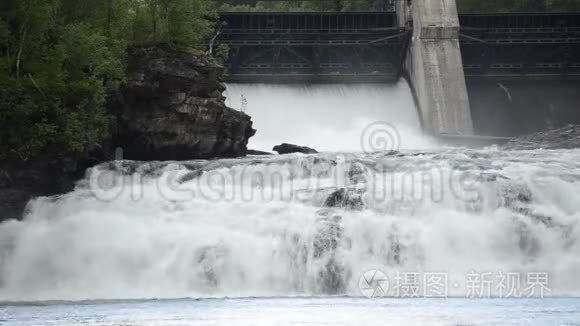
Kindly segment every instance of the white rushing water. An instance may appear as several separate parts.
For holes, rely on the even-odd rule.
[[[119,298],[321,295],[332,294],[360,295],[360,277],[368,270],[380,270],[392,280],[389,295],[397,295],[394,283],[398,272],[417,272],[421,278],[434,272],[447,274],[449,295],[468,295],[471,288],[469,278],[472,273],[490,273],[493,294],[501,295],[496,287],[501,273],[518,273],[522,278],[516,289],[525,293],[528,273],[548,273],[550,295],[579,293],[580,251],[578,223],[580,219],[580,151],[536,151],[524,152],[448,150],[431,153],[369,154],[262,157],[236,160],[148,163],[123,161],[104,164],[93,169],[88,179],[80,183],[76,191],[58,198],[39,199],[32,203],[31,212],[23,222],[12,221],[0,224],[0,300],[25,300]],[[347,188],[347,198],[336,208],[327,199],[336,188]]]
[[[406,82],[402,81],[395,85],[377,84],[329,85],[282,85],[260,84],[228,84],[226,94],[228,99],[227,104],[232,107],[242,109],[251,116],[258,131],[250,141],[248,148],[270,152],[274,146],[283,143],[290,143],[308,146],[321,151],[361,151],[360,136],[367,127],[378,121],[387,122],[396,128],[399,148],[418,149],[433,146],[433,142],[423,135],[409,86]]]
[[[388,296],[402,296],[399,276],[404,275],[407,283],[417,283],[418,294],[519,296],[540,295],[540,285],[551,295],[580,295],[580,241],[580,150],[543,151],[521,151],[449,149],[408,150],[425,146],[406,86],[402,84],[391,90],[345,86],[309,89],[269,86],[245,87],[229,85],[230,96],[244,93],[261,134],[253,145],[260,150],[285,140],[330,151],[341,149],[360,153],[268,156],[226,160],[146,163],[123,161],[105,163],[89,170],[74,192],[59,197],[38,199],[30,203],[25,220],[0,223],[0,301],[111,299],[120,298],[153,298],[321,295],[363,295],[361,277],[368,271],[377,270],[389,277]],[[366,122],[375,119],[388,122],[401,138],[394,142],[364,132]]]
[[[6,325],[23,326],[38,326],[40,321],[45,325],[72,326],[82,325],[95,326],[135,325],[144,326],[173,326],[177,325],[200,326],[229,326],[233,325],[248,326],[326,326],[330,325],[351,326],[382,326],[386,325],[415,326],[447,326],[451,325],[508,326],[535,325],[539,326],[554,325],[577,325],[580,320],[580,298],[555,298],[514,300],[492,299],[475,300],[455,298],[446,300],[434,299],[405,299],[387,298],[377,299],[334,297],[317,297],[315,298],[260,298],[188,300],[151,300],[107,301],[41,305],[37,304],[32,306],[19,304],[5,307],[0,306],[0,321]]]

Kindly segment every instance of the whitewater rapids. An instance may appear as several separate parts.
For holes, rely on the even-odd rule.
[[[504,151],[491,148],[486,150],[444,149],[423,152],[415,151],[344,154],[293,155],[209,161],[171,162],[141,162],[119,161],[102,164],[90,170],[74,191],[60,197],[34,199],[25,220],[0,223],[0,301],[63,300],[142,298],[344,295],[361,296],[360,278],[367,270],[380,270],[392,279],[397,272],[446,273],[450,281],[449,295],[465,295],[467,290],[466,275],[473,272],[506,273],[544,272],[549,274],[550,295],[580,295],[580,227],[580,150],[541,151]]]

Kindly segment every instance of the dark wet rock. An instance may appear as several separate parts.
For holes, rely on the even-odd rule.
[[[503,175],[496,173],[492,173],[484,172],[479,176],[478,181],[485,182],[494,182],[500,180],[509,180],[509,178]]]
[[[305,146],[294,145],[294,144],[283,143],[274,147],[273,150],[281,154],[297,153],[312,154],[319,153],[316,150]]]
[[[352,164],[348,172],[348,177],[350,182],[354,184],[363,183],[367,182],[366,181],[367,168],[362,164],[357,162],[357,163]]]
[[[320,292],[324,294],[331,295],[341,294],[346,292],[346,282],[343,276],[345,273],[345,269],[334,257],[328,260],[323,269],[319,271],[318,276],[318,283],[320,287]]]
[[[207,288],[216,288],[219,284],[220,281],[218,277],[216,270],[220,268],[220,263],[228,253],[226,249],[219,245],[215,246],[207,246],[199,249],[196,253],[197,257],[195,260],[196,265],[200,267],[202,275],[199,275],[201,280],[204,281]]]
[[[530,203],[532,200],[532,195],[531,191],[525,184],[517,183],[509,179],[502,179],[500,180],[495,180],[496,182],[497,196],[500,201],[500,206],[509,207],[511,208],[518,207],[524,204]]]
[[[541,132],[515,138],[510,141],[502,147],[503,149],[514,150],[548,149],[563,149],[580,148],[580,125],[568,125],[568,126],[558,129]]]
[[[138,173],[146,176],[159,173],[160,166],[152,163],[148,166],[142,162],[121,161],[122,159],[156,161],[245,156],[248,139],[255,134],[250,117],[244,113],[227,107],[222,92],[226,89],[221,80],[224,73],[223,67],[193,54],[173,51],[159,47],[131,48],[128,54],[128,82],[117,94],[111,94],[107,107],[112,120],[112,138],[102,144],[88,144],[81,155],[57,156],[43,154],[23,160],[0,160],[0,221],[11,218],[21,218],[27,202],[34,197],[56,195],[72,191],[77,180],[83,177],[86,169],[107,161],[120,160],[109,164],[108,169],[127,175]],[[58,148],[49,152],[63,152]]]
[[[362,190],[341,188],[341,189],[335,191],[328,196],[324,204],[325,207],[334,208],[345,208],[355,210],[360,210],[364,208],[365,204],[363,199],[363,195]]]
[[[529,257],[533,257],[537,256],[540,252],[541,248],[541,244],[539,240],[532,232],[528,226],[523,223],[519,222],[517,225],[518,245],[522,253]]]
[[[199,170],[195,171],[189,172],[179,178],[177,182],[180,184],[182,184],[195,179],[199,177],[203,174],[203,172],[202,170]]]
[[[345,277],[345,269],[335,256],[335,254],[340,242],[343,230],[342,225],[342,217],[333,215],[331,210],[323,210],[319,212],[319,217],[317,220],[317,231],[313,245],[313,258],[325,262],[318,272],[318,283],[320,292],[326,294],[335,294],[344,293],[346,286]]]
[[[9,219],[21,219],[25,213],[26,206],[30,199],[41,196],[49,196],[69,192],[73,190],[75,185],[75,180],[81,177],[85,167],[79,164],[81,160],[76,157],[59,157],[39,156],[26,161],[16,160],[5,160],[0,163],[0,222]]]
[[[400,265],[402,261],[402,248],[396,232],[389,237],[391,243],[387,257],[388,262],[393,265]]]
[[[317,220],[317,233],[314,240],[314,245],[313,258],[319,258],[327,253],[332,252],[336,249],[341,236],[342,230],[341,221],[342,223],[342,217],[331,214],[331,212],[319,212],[319,217]]]
[[[562,224],[555,222],[553,218],[549,216],[536,211],[529,205],[533,202],[533,197],[530,189],[525,184],[517,183],[509,179],[502,179],[497,181],[496,185],[497,189],[497,193],[496,195],[499,200],[499,204],[498,206],[507,208],[518,214],[529,218],[532,223],[537,224],[542,224],[550,228],[556,227],[561,228],[565,227]]]
[[[406,156],[406,154],[402,154],[398,151],[394,150],[390,150],[388,151],[382,152],[380,156],[383,157],[390,157],[394,156],[397,157],[401,157]]]
[[[248,155],[274,155],[270,152],[260,151],[258,150],[248,149],[246,153]]]
[[[562,228],[565,226],[563,225],[555,222],[553,218],[553,217],[543,214],[541,214],[529,208],[519,208],[518,212],[530,218],[534,223],[546,225],[544,226],[551,228],[555,227]]]
[[[163,174],[163,169],[170,163],[166,162],[154,161],[150,162],[138,161],[123,160],[121,161],[111,161],[103,163],[97,166],[96,169],[111,171],[113,171],[116,173],[127,176],[138,174],[142,177],[157,177]]]
[[[124,149],[124,158],[134,160],[185,160],[189,159],[237,157],[246,155],[248,139],[254,135],[251,118],[243,112],[227,107],[222,92],[226,89],[221,80],[225,68],[192,54],[165,49],[161,47],[130,48],[128,63],[129,78],[126,85],[113,97],[108,106],[111,113],[115,117],[113,141],[114,145]]]

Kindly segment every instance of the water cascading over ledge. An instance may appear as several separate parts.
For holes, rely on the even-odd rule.
[[[578,249],[580,208],[577,201],[580,153],[574,150],[544,151],[514,151],[449,149],[428,152],[406,151],[402,153],[293,155],[229,160],[147,163],[124,161],[106,163],[94,168],[72,193],[56,198],[34,200],[30,214],[23,222],[11,221],[0,224],[0,300],[69,300],[107,298],[130,298],[315,295],[333,294],[360,295],[359,280],[363,273],[372,269],[381,270],[392,277],[397,271],[444,272],[458,285],[450,289],[450,294],[466,295],[465,275],[471,272],[549,272],[551,294],[578,294],[576,277],[580,268]]]
[[[315,84],[311,85],[291,84],[228,84],[225,93],[228,106],[241,109],[251,116],[257,129],[256,134],[250,139],[248,147],[256,150],[271,151],[274,146],[285,142],[309,146],[320,151],[346,151],[359,152],[365,150],[360,138],[374,123],[383,122],[392,126],[391,135],[393,143],[390,148],[381,147],[386,150],[409,149],[420,149],[434,146],[434,142],[423,133],[409,86],[404,80],[396,84]]]

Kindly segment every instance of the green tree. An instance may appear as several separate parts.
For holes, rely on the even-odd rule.
[[[212,33],[215,16],[209,8],[209,0],[3,0],[0,4],[0,157],[13,157],[25,159],[40,153],[49,151],[74,153],[84,151],[88,145],[97,144],[108,136],[108,120],[105,108],[107,95],[119,87],[125,79],[126,53],[127,45],[148,43],[155,44],[162,43],[178,48],[205,48],[205,38]]]
[[[580,1],[576,0],[547,0],[547,2],[546,6],[549,11],[558,12],[565,12],[569,11],[574,12],[572,11],[580,12]]]
[[[134,2],[133,9],[134,14],[133,21],[133,37],[131,41],[137,44],[165,43],[178,46],[202,46],[202,41],[206,39],[213,31],[215,19],[218,17],[210,10],[209,1],[205,0],[145,0]]]

